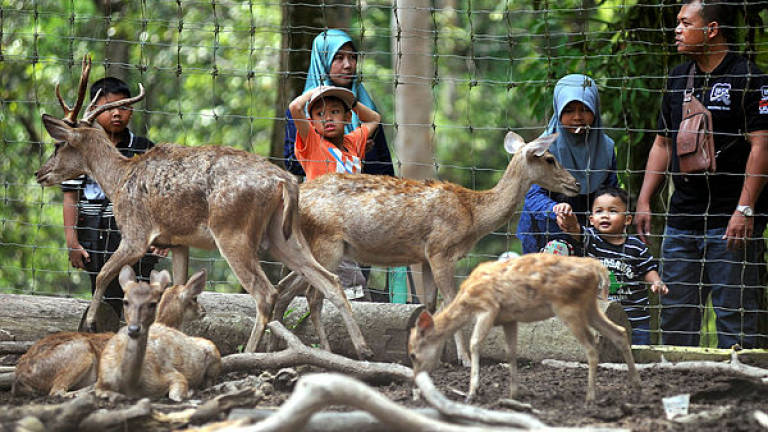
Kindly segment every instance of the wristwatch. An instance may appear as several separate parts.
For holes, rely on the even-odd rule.
[[[746,205],[737,205],[736,210],[738,212],[742,214],[743,216],[748,217],[752,217],[754,214],[753,210],[750,206]]]

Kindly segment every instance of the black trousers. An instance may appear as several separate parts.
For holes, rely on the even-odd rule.
[[[90,261],[85,263],[86,270],[89,274],[91,282],[92,295],[96,288],[96,277],[106,262],[113,254],[120,244],[121,236],[114,217],[103,217],[99,215],[79,215],[77,228],[78,240],[90,256]],[[116,276],[108,285],[104,294],[104,301],[114,309],[118,317],[122,318],[123,302],[123,291]],[[148,280],[150,272],[158,261],[158,257],[148,254],[132,266],[141,280]]]

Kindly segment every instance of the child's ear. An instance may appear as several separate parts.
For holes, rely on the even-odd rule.
[[[625,227],[628,226],[629,226],[632,224],[632,220],[633,216],[631,214],[627,214],[626,216],[625,223]]]
[[[345,115],[345,123],[351,123],[352,117],[352,110],[346,110]]]
[[[590,213],[588,217],[589,224],[592,226],[595,226],[594,222],[594,218],[592,213]]]

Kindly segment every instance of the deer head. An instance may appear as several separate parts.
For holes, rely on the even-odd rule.
[[[202,269],[190,277],[186,285],[175,285],[167,289],[161,300],[158,309],[157,321],[169,326],[179,328],[182,323],[189,322],[203,318],[206,312],[203,306],[197,302],[198,297],[204,289],[206,281],[206,271]]]
[[[150,275],[150,282],[136,282],[136,276],[132,267],[125,265],[119,275],[119,282],[124,292],[124,312],[128,334],[133,340],[141,336],[146,336],[150,325],[155,321],[157,306],[165,289],[170,282],[171,278],[167,270],[159,272],[153,270]]]
[[[527,177],[534,183],[553,192],[562,193],[568,196],[577,195],[580,191],[579,183],[575,179],[556,159],[554,155],[547,150],[557,137],[557,134],[552,134],[538,138],[528,144],[517,134],[510,131],[505,138],[504,147],[507,152],[513,155],[513,159],[519,157],[526,161],[522,165],[527,172]]]
[[[436,331],[432,315],[424,309],[419,316],[415,325],[411,331],[408,342],[408,351],[412,366],[414,376],[423,371],[429,372],[436,367],[443,349],[444,338]]]
[[[144,98],[145,94],[143,86],[139,83],[139,94],[135,97],[123,99],[96,107],[94,105],[100,96],[100,92],[96,94],[86,109],[86,114],[81,120],[77,121],[77,116],[83,104],[91,63],[90,56],[83,56],[82,69],[78,90],[78,96],[73,108],[69,107],[61,96],[58,83],[55,88],[56,95],[65,113],[64,117],[60,119],[43,113],[42,118],[45,128],[56,141],[55,146],[55,151],[36,173],[36,181],[45,186],[51,186],[87,173],[83,154],[88,142],[95,140],[105,140],[109,142],[108,138],[101,128],[92,126],[93,120],[102,113],[121,106],[132,104]]]

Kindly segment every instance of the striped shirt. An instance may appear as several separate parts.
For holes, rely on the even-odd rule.
[[[616,292],[609,295],[610,299],[621,303],[625,310],[631,323],[649,319],[648,305],[649,303],[647,286],[644,281],[644,277],[649,271],[657,270],[658,266],[646,245],[635,236],[628,236],[623,244],[615,245],[603,240],[595,229],[591,227],[584,227],[584,235],[585,255],[599,260],[615,277],[620,286]]]
[[[78,214],[93,216],[112,217],[114,216],[112,204],[106,196],[97,182],[85,174],[74,179],[64,181],[61,185],[63,192],[75,191],[79,192],[78,209]],[[125,133],[119,137],[117,148],[125,157],[131,157],[143,153],[154,146],[154,143],[146,138],[134,135],[131,131],[126,129]]]

